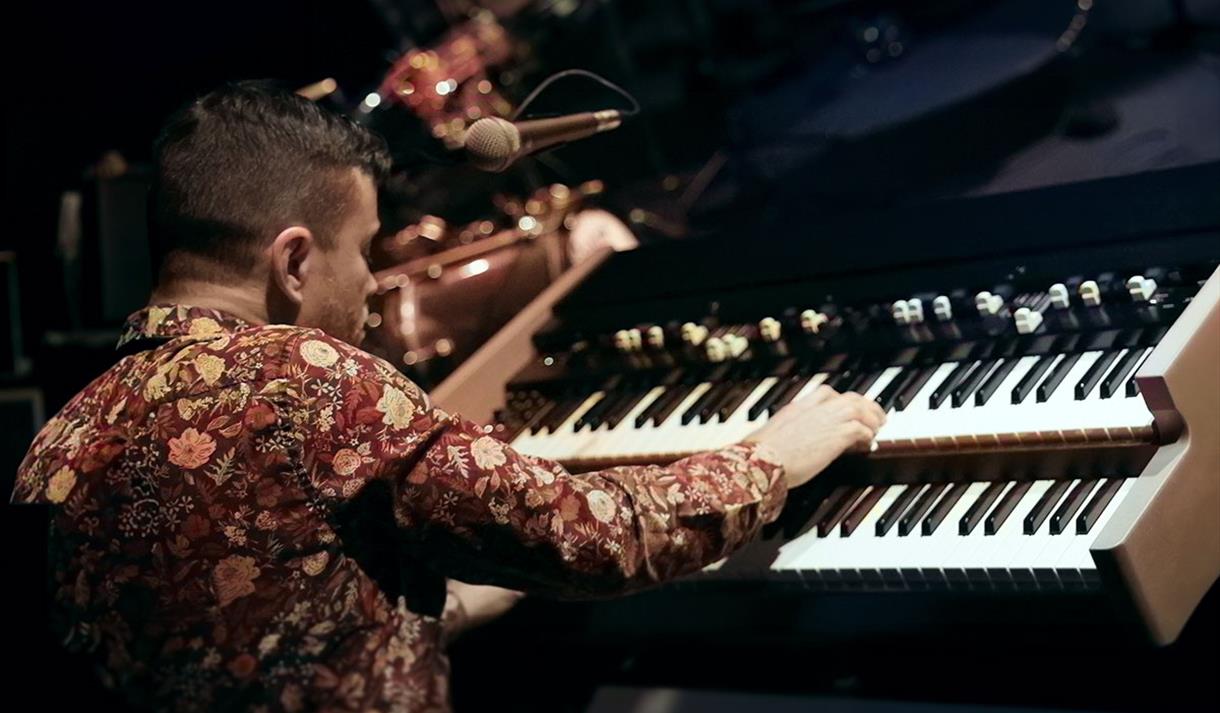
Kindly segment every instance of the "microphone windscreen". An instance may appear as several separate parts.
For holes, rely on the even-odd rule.
[[[513,124],[501,118],[490,117],[477,120],[466,130],[465,149],[472,163],[483,170],[501,170],[508,165],[519,150],[521,145],[519,132]]]

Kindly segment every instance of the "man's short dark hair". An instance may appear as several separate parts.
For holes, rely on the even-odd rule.
[[[355,194],[350,169],[359,169],[379,183],[390,169],[385,142],[346,117],[333,113],[298,95],[256,81],[228,85],[203,96],[171,116],[154,145],[155,176],[151,198],[150,222],[163,282],[181,277],[213,279],[224,274],[247,274],[261,248],[282,230],[295,224],[310,228],[323,248],[329,248]],[[216,267],[198,275],[202,264]]]

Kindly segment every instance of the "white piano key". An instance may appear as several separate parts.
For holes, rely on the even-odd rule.
[[[869,400],[875,400],[878,396],[891,382],[895,378],[903,371],[903,367],[894,366],[886,368],[874,383],[864,392],[863,396]]]
[[[918,527],[905,536],[900,535],[900,524],[903,514],[896,514],[895,522],[885,535],[878,538],[884,545],[878,549],[872,564],[880,572],[882,579],[889,583],[898,583],[917,584],[922,582],[922,575],[918,575],[913,582],[908,576],[914,570],[918,570],[911,565],[922,543]],[[916,504],[929,487],[923,483],[911,486],[917,488],[918,494],[904,507],[904,512],[909,511]]]
[[[545,438],[538,438],[531,447],[533,451],[522,451],[531,455],[552,459],[560,459],[565,457],[574,450],[575,431],[574,424],[586,411],[594,405],[604,396],[604,392],[599,390],[593,393],[587,398],[558,426]]]
[[[665,392],[665,387],[658,386],[649,390],[640,400],[619,422],[615,427],[604,426],[596,430],[597,438],[586,446],[581,457],[608,457],[618,455],[624,447],[628,447],[638,437],[639,431],[635,425],[635,418],[651,405],[659,396]]]
[[[790,403],[802,400],[814,391],[829,378],[830,373],[817,373],[811,378],[791,400]]]
[[[1050,541],[1032,565],[1035,577],[1042,587],[1071,584],[1065,578],[1058,576],[1057,567],[1066,552],[1074,547],[1077,536],[1075,530],[1075,517],[1073,517],[1065,530],[1057,534],[1049,536]],[[1097,489],[1099,483],[1094,482],[1085,495],[1082,504],[1076,513],[1077,517],[1087,504],[1088,500]],[[1056,506],[1056,510],[1064,503],[1071,494],[1071,489]],[[1073,490],[1080,483],[1087,479],[1073,481]],[[1054,512],[1047,519],[1047,526],[1050,527]]]
[[[941,364],[915,395],[904,410],[891,409],[887,416],[887,421],[877,434],[877,441],[895,441],[920,437],[933,431],[935,427],[931,422],[929,400],[931,394],[957,366],[956,362]]]
[[[1072,481],[1067,490],[1063,491],[1055,502],[1051,504],[1047,516],[1032,534],[1024,534],[1024,515],[1022,519],[1023,544],[1012,554],[1008,567],[1014,580],[1031,587],[1037,581],[1036,570],[1045,564],[1044,553],[1058,544],[1058,536],[1050,534],[1050,524],[1051,516],[1076,482]],[[1044,495],[1062,481],[1051,481],[1043,493]],[[1037,504],[1036,500],[1030,510]]]
[[[702,382],[695,387],[670,414],[662,423],[643,430],[652,432],[642,434],[640,441],[640,453],[666,453],[684,450],[681,445],[682,428],[681,417],[705,392],[714,385],[710,382]]]
[[[1072,537],[1070,545],[1064,549],[1055,565],[1056,570],[1060,572],[1060,576],[1081,576],[1086,580],[1096,575],[1096,566],[1091,549],[1099,533],[1114,514],[1135,483],[1136,478],[1127,478],[1098,518],[1089,533],[1082,535],[1076,534],[1076,523],[1074,517],[1071,526]],[[1087,501],[1081,511],[1088,505]],[[1099,488],[1105,484],[1104,480]]]
[[[863,580],[880,584],[881,580],[881,566],[879,562],[888,543],[887,538],[878,536],[876,532],[877,522],[901,494],[906,486],[892,485],[887,487],[884,493],[870,512],[860,524],[851,536],[841,539],[849,549],[845,551],[851,555],[844,557],[842,568],[854,568]]]
[[[951,526],[960,544],[947,555],[942,566],[946,578],[954,586],[962,586],[968,583],[988,583],[986,571],[979,561],[979,551],[987,544],[983,522],[986,513],[982,514],[978,523],[968,535],[960,535],[960,523],[962,518],[993,483],[989,482],[972,483],[963,500],[969,500],[965,509],[955,514],[958,519],[944,524]],[[1001,495],[992,504],[999,501],[1005,491],[1001,491]]]
[[[605,398],[609,397],[606,392],[600,391],[595,395],[600,395],[600,398],[591,398],[573,414],[574,418],[569,419],[569,423],[557,430],[551,439],[551,443],[559,448],[559,455],[551,456],[554,460],[578,456],[588,444],[596,440],[597,436],[596,431],[587,425],[579,430],[575,428],[576,422]]]
[[[858,528],[851,536],[843,536],[842,521],[838,526],[823,539],[829,540],[821,550],[822,555],[820,560],[814,563],[820,575],[827,572],[833,572],[837,574],[839,579],[854,580],[858,578],[857,564],[858,554],[855,545],[860,533]],[[852,505],[853,508],[860,499],[868,496],[871,490],[865,489]],[[876,503],[868,515],[875,515]]]
[[[942,521],[934,533],[923,537],[925,546],[912,564],[922,569],[925,580],[943,579],[947,583],[955,579],[949,571],[957,560],[957,553],[968,547],[968,538],[959,534],[958,523],[989,484],[980,482],[969,484],[960,498]]]
[[[759,421],[750,421],[748,417],[750,408],[779,380],[775,377],[767,377],[746,397],[730,417],[723,423],[720,437],[721,441],[717,447],[724,447],[738,442],[753,433],[763,424]]]
[[[996,534],[988,536],[989,542],[978,554],[980,558],[980,565],[986,569],[993,582],[1002,583],[1012,583],[1020,581],[1019,577],[1015,580],[1012,566],[1016,553],[1026,546],[1027,542],[1022,522],[1053,482],[1049,480],[1034,481]]]

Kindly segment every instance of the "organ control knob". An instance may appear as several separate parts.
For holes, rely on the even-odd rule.
[[[713,337],[706,340],[704,347],[708,359],[713,362],[723,362],[729,355],[729,350],[723,339],[719,337]]]
[[[683,324],[680,330],[682,339],[687,343],[693,346],[698,346],[704,342],[708,334],[707,328],[692,322],[688,322]]]
[[[722,338],[728,350],[729,354],[732,358],[738,358],[749,348],[749,342],[744,336],[733,334],[728,334]]]
[[[1042,313],[1025,307],[1021,307],[1015,311],[1013,315],[1016,328],[1019,334],[1029,334],[1035,332],[1042,323],[1043,319]]]
[[[907,300],[909,321],[910,324],[922,324],[925,320],[923,304],[922,300],[918,298],[912,298]]]
[[[782,326],[780,322],[772,317],[767,317],[759,321],[759,332],[762,339],[767,342],[775,342],[780,339],[782,332]]]
[[[1100,288],[1097,282],[1093,280],[1088,280],[1081,283],[1079,290],[1079,294],[1084,304],[1090,307],[1095,307],[1101,304],[1101,293]]]
[[[656,349],[664,348],[665,342],[664,329],[659,326],[655,325],[647,328],[646,334],[647,342],[650,346]]]
[[[1155,280],[1141,275],[1135,275],[1128,279],[1126,283],[1127,289],[1133,300],[1140,302],[1145,302],[1149,300],[1155,292],[1157,288],[1157,284]]]
[[[809,334],[817,334],[825,324],[829,321],[828,317],[824,314],[815,310],[807,309],[800,313],[800,324],[803,330]]]
[[[628,330],[629,346],[632,351],[642,351],[642,336],[641,332],[637,327],[632,329]]]
[[[1057,309],[1066,309],[1070,307],[1070,294],[1066,285],[1062,283],[1055,283],[1048,290],[1051,306]]]
[[[948,296],[940,295],[933,300],[933,311],[936,317],[942,321],[949,321],[953,319],[953,313],[952,304]]]
[[[613,340],[614,345],[617,350],[625,353],[631,351],[631,341],[628,330],[619,330],[615,332]]]
[[[906,325],[910,323],[910,308],[907,300],[898,300],[893,303],[891,307],[891,313],[895,322],[900,325]]]
[[[975,304],[980,316],[997,315],[1003,306],[1003,298],[988,291],[980,291],[975,298]]]

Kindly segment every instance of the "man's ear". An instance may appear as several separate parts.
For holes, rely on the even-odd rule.
[[[272,276],[282,295],[289,301],[299,306],[304,301],[304,286],[307,279],[317,251],[317,246],[310,230],[300,226],[293,226],[284,230],[276,236],[268,249]]]

